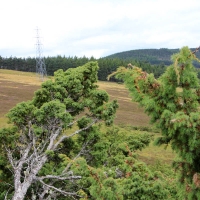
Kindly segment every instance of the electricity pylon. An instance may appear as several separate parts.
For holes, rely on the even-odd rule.
[[[41,40],[39,34],[39,30],[40,29],[36,28],[36,73],[38,74],[41,81],[44,81],[45,76],[47,76],[46,68],[43,56],[42,55],[42,45]]]

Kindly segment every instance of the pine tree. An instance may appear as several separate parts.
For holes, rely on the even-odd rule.
[[[163,135],[155,141],[157,145],[166,144],[170,144],[172,148],[177,154],[179,156],[179,160],[175,161],[174,164],[175,169],[179,171],[179,181],[182,189],[180,189],[180,199],[200,199],[200,104],[200,86],[196,70],[193,65],[194,60],[198,61],[195,55],[195,53],[199,48],[195,51],[191,52],[188,47],[183,47],[179,53],[173,55],[172,58],[173,64],[167,68],[164,74],[160,78],[155,79],[153,74],[149,74],[137,67],[130,64],[126,67],[121,67],[115,72],[108,77],[115,75],[118,79],[122,79],[129,90],[133,100],[139,103],[151,117],[151,122],[156,124],[160,129]]]
[[[8,117],[12,126],[0,130],[0,138],[1,142],[0,151],[0,170],[1,184],[3,188],[9,187],[8,191],[3,191],[0,197],[9,195],[9,199],[13,195],[12,199],[43,199],[56,198],[60,196],[71,199],[81,197],[78,193],[81,186],[77,186],[76,181],[82,178],[79,173],[75,174],[73,169],[72,164],[81,164],[82,168],[86,166],[84,158],[81,162],[78,160],[84,153],[90,144],[98,133],[98,129],[94,127],[96,123],[104,122],[108,125],[112,124],[116,110],[118,106],[116,100],[109,102],[109,95],[104,91],[98,90],[97,81],[97,74],[98,66],[97,62],[89,62],[83,66],[65,71],[59,70],[55,73],[54,80],[49,80],[43,83],[41,89],[38,90],[31,101],[21,102],[9,111]],[[91,138],[88,142],[82,141],[77,148],[72,138],[79,134],[84,135]]]

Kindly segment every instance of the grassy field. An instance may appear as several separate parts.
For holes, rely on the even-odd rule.
[[[8,126],[6,124],[7,118],[6,120],[5,114],[14,106],[18,103],[24,101],[32,99],[34,93],[40,86],[42,82],[36,77],[35,73],[31,73],[0,69],[0,128]],[[151,127],[149,123],[149,117],[145,114],[143,109],[139,107],[137,103],[131,101],[127,90],[123,84],[119,84],[110,82],[98,82],[99,88],[107,91],[110,96],[110,99],[117,99],[119,104],[119,108],[117,111],[116,118],[114,122],[117,125],[129,126],[138,127]],[[139,158],[149,164],[152,164],[158,161],[158,160],[163,163],[170,164],[174,157],[174,153],[172,152],[171,148],[167,148],[166,150],[162,147],[157,147],[152,144],[151,145],[139,153]]]
[[[0,127],[5,127],[7,119],[5,118],[5,114],[13,107],[18,103],[24,101],[29,100],[31,99],[33,95],[35,90],[39,88],[41,83],[34,73],[28,73],[9,70],[4,70],[0,69],[0,120]]]
[[[111,82],[99,82],[99,88],[107,91],[109,95],[111,100],[116,99],[118,99],[117,100],[119,104],[119,108],[117,111],[115,122],[115,124],[119,124],[118,125],[122,124],[141,127],[142,126],[150,126],[148,122],[149,122],[149,117],[145,114],[143,109],[139,107],[137,103],[131,101],[131,99],[128,93],[128,91],[124,86],[123,84],[119,84]]]
[[[4,117],[4,116],[8,111],[11,108],[17,103],[31,99],[35,91],[40,87],[41,83],[38,77],[36,77],[35,73],[19,72],[20,71],[4,70],[0,69],[0,104],[2,105],[0,108],[0,118]],[[143,111],[143,109],[138,107],[137,103],[131,102],[131,98],[129,97],[127,89],[121,84],[114,83],[110,82],[98,82],[99,88],[105,90],[109,93],[111,99],[117,99],[120,107],[118,109],[115,121],[116,124],[124,124],[136,126],[149,126],[148,123],[149,119],[147,115]]]

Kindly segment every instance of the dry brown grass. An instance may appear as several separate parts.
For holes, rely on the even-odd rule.
[[[34,92],[38,89],[41,84],[41,83],[34,73],[29,73],[10,70],[4,70],[0,69],[0,127],[4,127],[8,125],[5,123],[7,120],[5,116],[6,113],[19,102],[30,100],[33,96]]]
[[[31,73],[0,69],[0,128],[8,126],[6,123],[7,119],[6,120],[5,114],[14,106],[18,103],[24,101],[32,99],[34,93],[40,86],[42,82],[36,77],[35,73]],[[119,108],[117,111],[116,118],[114,123],[119,125],[120,124],[140,127],[144,126],[146,127],[150,126],[149,123],[149,117],[145,114],[143,109],[139,107],[137,103],[132,102],[127,90],[123,84],[119,84],[110,82],[98,82],[99,88],[107,91],[110,96],[110,99],[117,99],[119,104]],[[139,158],[149,164],[155,163],[158,159],[159,160],[164,163],[171,163],[174,155],[170,147],[166,150],[162,147],[156,147],[151,144],[151,145],[139,153]]]
[[[138,106],[138,103],[132,102],[127,89],[125,88],[123,84],[119,84],[111,82],[99,82],[99,88],[107,91],[109,95],[111,100],[116,99],[117,99],[119,105],[119,109],[117,111],[116,115],[115,124],[122,124],[134,126],[139,126],[137,127],[144,126],[150,126],[149,121],[149,117],[145,114],[143,109],[142,108]]]
[[[11,81],[9,81],[0,79],[0,102],[2,106],[0,108],[0,117],[1,117],[6,113],[7,113],[9,109],[16,105],[17,103],[31,99],[34,93],[34,91],[38,89],[40,87],[36,85],[25,84]]]
[[[160,147],[153,145],[153,141],[150,145],[141,151],[138,151],[139,157],[139,159],[150,165],[154,164],[158,161],[162,162],[160,163],[162,164],[166,164],[171,165],[173,160],[174,160],[175,156],[175,154],[172,150],[170,146],[165,149],[163,146]]]
[[[23,72],[19,71],[9,70],[0,69],[0,83],[3,80],[13,82],[27,84],[40,86],[41,83],[39,79],[36,75],[36,73]]]
[[[15,71],[11,70],[4,70],[0,69],[0,105],[2,105],[0,108],[0,117],[2,117],[14,106],[18,103],[22,101],[30,100],[34,93],[34,91],[38,89],[42,82],[37,78],[35,73],[31,73]],[[125,85],[109,82],[98,82],[99,88],[105,90],[109,93],[111,101],[116,98],[119,104],[119,108],[117,111],[115,122],[117,124],[124,124],[136,126],[149,126],[148,121],[149,123],[149,117],[144,113],[143,109],[139,107],[137,103],[131,102],[131,98],[129,97],[128,90],[123,86]]]

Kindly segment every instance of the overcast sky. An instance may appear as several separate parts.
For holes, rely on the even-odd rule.
[[[0,0],[1,4],[0,17],[1,21],[0,36],[0,56],[5,57],[29,57],[27,56],[35,57],[36,29],[38,26],[43,48],[43,56],[76,56],[80,57],[84,56],[89,57],[93,56],[97,58],[124,51],[137,49],[164,48],[180,48],[184,46],[188,46],[194,48],[200,45],[200,0]]]

